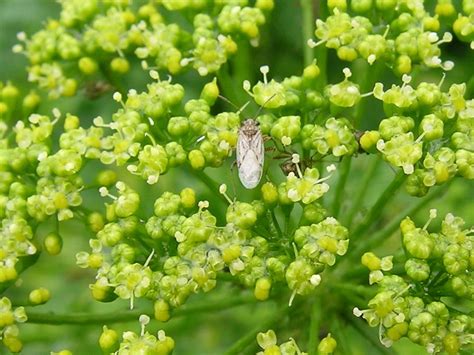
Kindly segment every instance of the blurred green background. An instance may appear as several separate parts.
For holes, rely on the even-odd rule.
[[[128,302],[119,300],[111,304],[96,303],[90,296],[88,284],[93,281],[94,273],[78,268],[75,264],[75,253],[88,249],[88,239],[93,235],[77,222],[61,223],[60,231],[64,238],[63,254],[56,257],[41,255],[37,264],[22,275],[20,283],[5,293],[18,305],[25,301],[29,291],[40,286],[49,288],[53,296],[49,303],[34,309],[38,311],[52,311],[58,313],[83,312],[96,312],[103,313],[127,310]],[[211,312],[173,319],[165,325],[152,322],[147,330],[165,329],[176,342],[176,354],[220,354],[234,342],[276,311],[276,305],[254,303],[219,312]],[[277,79],[301,73],[303,66],[303,40],[301,32],[301,10],[299,0],[279,0],[264,30],[260,48],[250,50],[248,73],[251,82],[258,80],[260,65],[270,65],[270,76]],[[57,18],[60,6],[53,0],[0,0],[0,81],[12,80],[24,94],[30,89],[25,68],[29,64],[24,56],[13,54],[10,48],[17,42],[16,33],[23,31],[30,35],[41,28],[48,18]],[[66,348],[77,354],[99,354],[97,340],[102,328],[101,324],[86,326],[25,324],[21,326],[21,337],[25,344],[23,354],[44,354]],[[143,201],[145,214],[150,215],[154,199],[164,191],[175,191],[187,186],[196,187],[200,199],[210,199],[212,211],[222,218],[224,205],[202,184],[180,170],[165,175],[156,186],[150,187],[128,175],[120,176],[150,198]],[[445,196],[420,212],[414,219],[421,225],[426,221],[429,208],[438,207],[440,217],[451,211],[472,225],[474,213],[474,186],[472,182],[456,179]],[[95,116],[109,117],[118,107],[108,94],[96,101],[88,101],[81,92],[77,97],[50,102],[45,97],[39,111],[50,114],[52,107],[79,115],[84,126],[89,126]],[[474,57],[467,45],[455,41],[446,46],[443,58],[453,60],[456,64],[455,70],[447,75],[445,84],[464,81],[473,76]],[[352,328],[347,328],[343,317],[341,322],[346,354],[378,354],[379,350]],[[358,217],[362,216],[392,179],[394,173],[386,164],[380,164]],[[301,345],[306,343],[306,321],[298,322],[300,315],[295,314],[292,321],[285,320],[273,326],[282,342],[293,336]],[[359,186],[370,157],[361,154],[353,163],[345,196],[353,196]],[[239,287],[222,282],[220,286],[209,295],[191,297],[190,303],[211,302],[240,293]],[[402,191],[390,204],[379,222],[381,226],[416,200]],[[172,78],[186,87],[186,98],[196,97],[206,79],[201,78],[194,72]],[[125,87],[143,90],[149,77],[138,66],[123,82]],[[330,51],[327,72],[329,82],[337,82],[343,79],[341,70],[348,64],[340,62]],[[368,105],[369,109],[363,120],[363,128],[374,128],[383,116],[381,105]],[[226,167],[207,171],[218,182],[233,180],[236,184],[236,171],[230,172],[231,158]],[[424,81],[438,82],[441,76],[440,70],[423,70],[415,69],[414,82]],[[393,350],[400,354],[420,354],[425,350],[402,340]],[[240,89],[239,82],[223,93],[241,106],[247,98]],[[101,210],[103,202],[92,193],[85,193],[86,204],[97,210]],[[395,235],[385,246],[380,253],[391,253],[400,248],[399,236]],[[115,329],[140,331],[138,321],[111,326]],[[100,164],[88,163],[85,179],[91,181]],[[386,69],[378,80],[389,84],[399,81]],[[283,180],[278,165],[270,169],[270,175]],[[218,102],[214,110],[234,110],[224,102]],[[364,65],[356,61],[353,71],[356,82],[366,79],[358,76],[357,66]],[[238,188],[238,196],[245,199],[251,195]],[[352,317],[349,307],[341,310],[344,317]],[[39,232],[42,236],[50,231],[46,224]],[[145,309],[151,305],[139,302],[138,307]],[[245,111],[254,115],[256,105]],[[331,192],[324,201],[329,205],[332,198]],[[351,200],[347,199],[342,209],[349,207]],[[474,92],[471,87],[467,95],[472,98]]]

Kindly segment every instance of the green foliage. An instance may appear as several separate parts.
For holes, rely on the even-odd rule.
[[[472,65],[474,42],[474,1],[363,0],[319,2],[318,19],[313,19],[313,1],[300,0],[302,27],[290,2],[234,0],[60,0],[57,14],[48,18],[41,29],[19,31],[13,52],[29,61],[22,79],[0,81],[0,338],[10,352],[37,352],[35,342],[56,354],[71,354],[69,349],[56,349],[54,331],[41,333],[42,339],[31,339],[31,324],[80,325],[69,334],[71,350],[124,354],[212,353],[218,353],[303,354],[293,336],[308,354],[353,353],[356,346],[364,353],[402,348],[404,338],[431,353],[467,353],[473,349],[474,237],[472,226],[472,181],[474,177],[474,90]],[[262,182],[250,192],[237,183],[231,166],[247,104],[252,108],[267,146]],[[48,287],[71,268],[84,280],[74,287]],[[228,330],[199,318],[224,309]],[[448,190],[440,207],[446,218],[438,225],[434,200]],[[421,228],[417,213],[428,205],[430,218]],[[209,338],[223,336],[223,342],[203,341],[198,329],[207,329]],[[274,329],[290,340],[279,345]],[[285,38],[283,27],[302,40]],[[81,344],[81,333],[95,339]],[[251,303],[242,312],[229,309]],[[45,259],[49,269],[40,268]]]

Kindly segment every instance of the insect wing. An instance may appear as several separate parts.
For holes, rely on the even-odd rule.
[[[262,176],[264,160],[264,148],[263,137],[259,128],[254,123],[252,129],[253,130],[245,129],[245,126],[240,129],[237,144],[237,162],[239,178],[244,187],[248,189],[251,189],[257,186]]]

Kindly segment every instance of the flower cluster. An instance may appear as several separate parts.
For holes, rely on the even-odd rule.
[[[327,218],[299,228],[285,241],[280,250],[270,252],[269,244],[273,238],[278,238],[277,232],[260,231],[256,229],[258,222],[265,222],[264,201],[255,200],[251,203],[231,201],[226,213],[226,225],[218,227],[216,217],[208,210],[209,202],[201,201],[196,205],[195,191],[187,187],[178,194],[165,192],[154,202],[154,215],[148,218],[143,231],[135,215],[140,205],[139,195],[120,180],[116,185],[119,196],[112,195],[107,188],[101,187],[101,194],[113,199],[112,203],[106,205],[106,216],[95,213],[93,219],[105,221],[90,226],[97,234],[97,238],[90,240],[91,252],[81,252],[77,254],[77,263],[80,267],[97,269],[96,282],[91,285],[92,294],[97,300],[110,301],[117,297],[130,300],[132,309],[136,298],[146,297],[155,301],[155,317],[165,322],[170,316],[170,307],[180,307],[192,293],[211,291],[215,286],[217,274],[227,271],[246,287],[253,288],[256,299],[263,300],[268,299],[273,282],[285,282],[293,293],[290,303],[296,294],[307,295],[321,282],[320,274],[325,268],[335,265],[336,255],[345,255],[348,244],[348,231],[335,218]],[[137,244],[137,238],[142,239],[151,254],[143,253],[143,245]],[[297,254],[288,258],[288,252],[293,250]],[[225,194],[225,185],[220,191]]]
[[[85,1],[61,1],[62,10],[59,19],[50,19],[44,28],[28,38],[25,33],[19,33],[18,38],[21,43],[14,46],[13,51],[26,54],[31,64],[29,68],[29,80],[49,92],[51,98],[75,95],[79,87],[78,79],[85,76],[96,82],[104,79],[112,85],[116,85],[110,76],[128,73],[133,59],[143,60],[144,65],[164,69],[173,74],[180,72],[190,64],[202,76],[216,72],[238,48],[237,41],[242,37],[247,38],[252,44],[257,45],[260,35],[259,29],[265,22],[265,13],[273,8],[273,0],[259,1],[253,7],[247,5],[247,1],[239,1],[234,3],[217,2],[209,8],[206,1],[164,1],[159,4],[149,3],[141,5],[137,10],[129,1],[102,3],[96,0]],[[184,10],[190,11],[192,20],[187,24],[168,23],[164,13]],[[216,17],[208,15],[218,13]],[[191,33],[187,27],[193,28]]]
[[[11,301],[6,297],[0,298],[0,335],[3,343],[9,351],[16,353],[21,351],[23,345],[19,338],[19,330],[16,323],[23,323],[27,321],[27,316],[24,307],[19,307],[13,308]]]
[[[257,355],[269,355],[273,354],[292,355],[307,355],[307,352],[302,352],[294,339],[290,337],[289,341],[282,343],[279,346],[277,343],[277,338],[275,332],[271,329],[264,333],[263,332],[257,333],[257,342],[260,347],[264,350],[259,352],[258,351]],[[335,350],[337,346],[337,341],[329,334],[321,340],[318,346],[317,350],[317,354],[322,355],[327,355],[332,354]]]
[[[454,64],[450,61],[442,61],[440,45],[452,41],[452,35],[448,31],[440,37],[439,33],[444,24],[449,23],[448,16],[444,16],[442,9],[437,7],[435,16],[431,15],[421,0],[413,1],[374,1],[351,1],[351,8],[348,10],[346,1],[330,1],[328,4],[333,13],[324,20],[317,19],[315,34],[319,42],[310,39],[307,44],[313,48],[321,44],[335,50],[339,59],[351,62],[358,58],[363,58],[371,65],[377,61],[382,61],[388,64],[399,75],[410,73],[414,65],[418,64],[428,67],[440,67],[446,70],[451,70]],[[461,15],[452,27],[458,38],[467,42],[472,41],[472,19]],[[374,6],[377,16],[369,18],[359,15],[368,13]],[[472,9],[465,5],[466,14],[470,15]]]
[[[417,227],[409,217],[405,218],[400,225],[406,256],[402,275],[392,274],[383,274],[380,270],[388,271],[393,267],[391,257],[379,258],[372,253],[366,253],[362,258],[362,263],[371,270],[371,283],[375,282],[379,286],[377,294],[369,301],[367,310],[354,309],[354,315],[363,317],[371,327],[379,326],[380,340],[386,347],[403,337],[407,337],[412,341],[425,347],[430,354],[445,351],[449,354],[457,353],[474,342],[473,333],[473,317],[465,314],[459,308],[450,306],[449,298],[473,300],[474,291],[472,255],[474,238],[471,230],[465,229],[463,220],[450,214],[446,215],[439,231],[430,233],[427,229],[430,221],[436,217],[436,210],[431,210],[428,222],[421,228]]]
[[[341,72],[329,77],[324,52],[316,61],[310,48],[305,46],[305,65],[299,73],[285,77],[271,74],[269,65],[260,66],[261,79],[254,79],[251,70],[230,57],[259,45],[274,0],[171,0],[149,1],[111,0],[61,0],[60,18],[48,20],[43,29],[30,36],[20,32],[14,50],[29,57],[28,79],[49,94],[49,99],[75,95],[80,88],[91,99],[108,91],[116,112],[95,117],[90,124],[83,118],[54,108],[51,115],[40,108],[41,97],[33,89],[24,97],[12,82],[0,82],[0,287],[20,286],[19,275],[38,259],[41,250],[56,256],[63,248],[62,222],[74,220],[88,227],[89,249],[76,253],[76,265],[96,273],[89,286],[93,299],[103,302],[121,301],[133,309],[137,304],[161,323],[193,306],[185,305],[194,294],[212,292],[222,281],[254,295],[254,302],[289,301],[289,324],[308,321],[319,328],[310,337],[309,345],[329,329],[339,338],[337,323],[322,318],[338,318],[343,307],[337,302],[357,302],[367,295],[368,309],[353,311],[379,330],[380,341],[387,347],[404,336],[432,352],[456,353],[471,345],[474,320],[456,301],[473,301],[473,234],[460,218],[448,213],[437,232],[427,230],[436,211],[422,228],[407,217],[400,225],[405,258],[401,263],[399,255],[381,257],[362,249],[362,264],[369,269],[369,284],[379,287],[374,293],[353,281],[346,283],[333,276],[345,275],[351,265],[339,263],[340,256],[350,263],[353,242],[376,226],[375,221],[392,196],[386,190],[352,235],[352,219],[372,182],[372,175],[364,181],[345,218],[346,181],[351,181],[350,165],[363,151],[402,171],[394,182],[406,180],[406,189],[411,196],[424,197],[432,186],[445,184],[457,177],[474,180],[474,101],[469,83],[443,85],[446,72],[439,83],[411,80],[415,65],[449,72],[455,64],[442,60],[441,47],[452,40],[449,28],[460,41],[474,43],[473,0],[438,0],[432,14],[421,0],[331,0],[320,4],[329,8],[329,17],[317,20],[315,34],[320,42],[308,41],[311,48],[320,45],[336,50],[339,58],[356,64]],[[230,99],[243,101],[246,94],[259,109],[253,117],[263,135],[262,180],[253,192],[234,186],[234,198],[228,196],[225,178],[239,138],[243,109],[224,110]],[[103,352],[121,354],[147,353],[172,354],[175,344],[162,330],[154,334],[144,330],[151,318],[140,316],[141,332],[125,331],[119,340],[119,333],[105,325],[98,344]],[[26,321],[25,310],[4,297],[0,301],[0,335],[5,346],[14,353],[22,349],[16,324]],[[293,339],[279,345],[273,330],[256,336],[263,354],[303,354]],[[44,304],[52,297],[47,289],[39,286],[29,293],[27,307]],[[390,83],[363,70],[380,69],[386,63],[402,80]],[[333,354],[336,342],[330,333],[309,353]],[[368,99],[384,109],[383,117],[366,117]],[[344,289],[330,308],[319,307],[338,289]],[[139,76],[142,83],[131,89],[125,80]],[[367,244],[379,248],[381,241],[369,236]],[[311,10],[312,1],[300,3]],[[382,227],[386,220],[380,217],[377,225]],[[96,206],[101,197],[105,205]]]
[[[415,88],[410,85],[411,77],[404,74],[402,87],[394,85],[384,92],[382,83],[376,83],[373,93],[376,98],[383,101],[385,110],[389,116],[380,121],[378,130],[365,131],[360,138],[360,147],[366,151],[373,153],[379,151],[387,162],[396,167],[401,167],[405,174],[409,175],[406,185],[407,193],[417,196],[424,196],[433,185],[440,185],[447,182],[457,175],[469,179],[474,179],[472,164],[474,158],[472,126],[472,117],[474,101],[464,99],[466,88],[465,84],[452,84],[446,93],[440,89],[442,82],[438,85],[422,82]],[[432,113],[426,114],[426,108]]]
[[[103,330],[99,338],[99,345],[103,352],[119,354],[120,355],[129,355],[138,353],[164,355],[171,354],[175,346],[175,342],[171,337],[167,336],[163,330],[159,330],[156,335],[151,334],[145,329],[151,319],[146,315],[141,315],[139,318],[141,329],[140,333],[136,333],[132,331],[127,331],[123,332],[121,341],[119,343],[119,336],[118,332],[106,326],[103,327]]]

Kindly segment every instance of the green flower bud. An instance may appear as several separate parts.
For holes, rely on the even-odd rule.
[[[418,86],[416,90],[416,95],[419,103],[423,105],[432,107],[438,104],[441,98],[441,93],[438,85],[431,83],[422,82]]]
[[[204,168],[206,162],[203,153],[199,150],[193,150],[189,152],[188,157],[190,164],[193,169],[199,170]]]
[[[337,346],[337,344],[336,340],[332,337],[330,333],[324,338],[322,339],[318,345],[318,354],[324,355],[328,354],[332,354],[335,350]]]
[[[443,127],[444,127],[443,121],[437,117],[433,114],[430,114],[423,117],[422,121],[420,123],[419,128],[420,134],[424,134],[423,138],[429,141],[441,138],[444,133]]]
[[[265,203],[269,205],[273,205],[277,203],[278,201],[278,192],[277,188],[274,184],[270,182],[267,182],[263,184],[261,188],[262,198]]]
[[[46,303],[50,299],[51,295],[49,290],[45,288],[39,288],[30,292],[29,296],[29,300],[31,304],[36,305],[38,305]]]
[[[395,72],[399,74],[397,75],[409,74],[412,70],[412,61],[410,57],[410,56],[403,54],[396,58],[395,65]]]
[[[66,116],[64,124],[64,129],[67,131],[71,130],[76,129],[80,126],[80,121],[78,117],[74,115],[72,115],[68,113]]]
[[[98,71],[98,63],[93,59],[89,57],[81,57],[78,62],[78,66],[81,72],[87,75],[91,75]]]
[[[92,212],[94,213],[89,214],[87,220],[88,218],[88,224],[92,231],[96,233],[103,229],[105,224],[104,218],[101,213],[96,212]]]
[[[217,79],[215,78],[210,82],[205,85],[201,93],[200,98],[201,99],[205,100],[210,106],[213,105],[219,95],[219,89],[217,83]]]
[[[303,216],[305,224],[313,224],[318,223],[324,220],[327,216],[327,212],[323,207],[323,206],[317,203],[312,203],[303,206]]]
[[[397,116],[393,116],[380,121],[379,128],[380,134],[384,140],[389,140],[393,137],[397,135],[411,131],[414,127],[414,121],[411,117]]]
[[[263,11],[271,11],[274,7],[274,0],[257,0],[255,4],[255,7],[258,8]]]
[[[382,269],[381,268],[381,260],[374,253],[370,252],[367,252],[362,255],[361,260],[362,265],[366,266],[369,270],[373,271]]]
[[[78,84],[76,80],[74,79],[66,79],[63,86],[63,90],[62,95],[66,97],[71,97],[75,95],[77,91]]]
[[[107,326],[103,326],[103,330],[99,338],[99,345],[101,349],[105,352],[114,352],[118,347],[118,341],[119,337],[117,332],[113,329],[109,329]]]
[[[263,277],[263,278],[258,279],[255,285],[254,294],[256,299],[260,301],[263,301],[268,299],[272,283],[271,284],[271,279],[267,277]]]
[[[301,124],[299,116],[285,116],[281,117],[276,121],[271,130],[271,135],[275,138],[281,141],[283,137],[287,137],[293,140],[297,137],[301,129]]]
[[[110,302],[114,300],[118,297],[114,292],[114,291],[113,287],[107,285],[102,283],[99,279],[95,284],[90,284],[89,287],[91,291],[92,297],[96,300],[100,302]]]
[[[379,131],[366,131],[361,137],[359,143],[362,148],[363,149],[367,152],[371,153],[375,153],[377,151],[376,149],[376,145],[378,141],[379,141],[381,137]]]
[[[375,0],[375,4],[377,9],[383,11],[394,10],[397,4],[397,0]]]
[[[405,336],[408,330],[408,323],[404,322],[402,322],[396,324],[388,329],[387,330],[386,334],[389,339],[393,341],[396,341]]]
[[[3,337],[3,343],[8,349],[10,351],[13,353],[18,353],[22,351],[23,345],[21,341],[16,337],[13,336]]]
[[[452,17],[456,14],[456,10],[451,0],[438,0],[438,2],[435,8],[435,13],[441,17]]]
[[[188,133],[190,126],[190,125],[189,121],[187,117],[183,117],[180,116],[176,117],[171,117],[169,121],[167,127],[168,132],[173,136],[177,137],[182,136]]]
[[[410,278],[416,281],[423,281],[429,278],[430,274],[430,268],[428,264],[425,260],[413,259],[408,259],[405,263],[405,270]]]
[[[367,12],[372,8],[373,4],[373,0],[352,0],[350,4],[351,8],[351,10],[358,14]]]
[[[244,229],[248,229],[252,227],[256,223],[257,219],[257,213],[254,207],[248,203],[242,202],[237,201],[229,206],[226,213],[226,222],[234,224],[240,228]]]
[[[383,291],[378,293],[375,297],[370,300],[368,304],[369,308],[373,309],[378,317],[383,318],[393,311],[395,306],[393,300],[393,292],[387,291]]]
[[[43,243],[44,247],[48,254],[53,255],[57,255],[61,252],[63,243],[62,238],[56,233],[49,233],[44,239]]]
[[[302,78],[303,76],[303,82],[311,83],[311,82],[319,76],[320,72],[320,68],[317,66],[316,61],[313,61],[312,63],[304,68]]]
[[[347,46],[342,46],[337,49],[337,54],[338,58],[344,61],[348,61],[351,62],[358,58],[358,54],[356,50],[354,48]]]
[[[99,172],[96,179],[97,183],[101,186],[104,186],[109,187],[113,185],[117,182],[117,174],[114,170],[106,169],[108,170],[103,170]]]
[[[451,355],[458,354],[461,347],[461,344],[459,339],[458,336],[452,333],[448,333],[443,339],[443,343],[444,349],[448,355]]]
[[[190,188],[184,188],[180,193],[180,201],[183,207],[188,209],[193,208],[196,204],[196,195],[194,190]]]
[[[163,322],[167,322],[170,318],[170,308],[169,304],[165,301],[161,299],[157,300],[154,304],[154,315],[156,320]]]
[[[443,263],[446,271],[452,275],[457,275],[467,271],[469,263],[469,251],[463,248],[457,244],[452,244],[447,247],[445,254],[443,256]]]
[[[414,342],[424,345],[426,345],[431,342],[432,337],[436,334],[437,329],[436,322],[434,318],[430,313],[426,312],[422,312],[412,318],[410,324],[409,322],[408,338]]]
[[[415,228],[417,229],[407,231],[406,233],[403,233],[403,243],[408,252],[415,257],[421,259],[427,259],[430,255],[434,247],[434,244],[427,231],[420,228]]]
[[[24,116],[28,116],[29,115],[37,109],[41,101],[41,97],[34,91],[30,91],[23,99],[22,106]]]
[[[128,72],[130,69],[130,65],[127,59],[120,57],[115,57],[110,63],[110,67],[113,72],[116,72],[120,74],[124,74]]]

